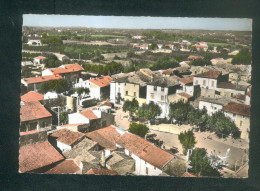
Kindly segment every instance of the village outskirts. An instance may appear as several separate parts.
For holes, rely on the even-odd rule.
[[[247,32],[225,31],[132,30],[81,28],[51,28],[23,27],[23,39],[21,83],[19,173],[115,175],[133,175],[188,177],[212,177],[237,178],[248,177],[249,159],[249,143],[251,100],[251,36]]]

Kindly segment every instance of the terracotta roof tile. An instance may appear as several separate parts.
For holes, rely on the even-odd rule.
[[[189,76],[191,77],[180,78],[178,79],[181,83],[186,84],[194,83],[193,82],[193,76]]]
[[[179,93],[177,94],[183,97],[188,98],[188,99],[192,97],[192,96],[186,93],[182,92],[183,93]]]
[[[50,68],[50,71],[54,74],[62,74],[76,72],[83,71],[84,69],[80,65],[76,63],[77,64],[74,64],[62,65],[62,67],[54,68]]]
[[[71,146],[76,142],[83,138],[86,135],[82,134],[84,133],[76,132],[66,129],[62,129],[58,130],[50,134],[51,137],[56,138],[58,138],[55,140],[66,144],[70,146]]]
[[[168,70],[164,70],[162,73],[162,74],[167,75],[171,75],[174,71],[174,69],[166,69]]]
[[[226,112],[228,112],[240,115],[249,117],[251,114],[251,106],[237,103],[231,102],[229,103],[224,107],[223,108],[222,110]]]
[[[59,75],[51,75],[47,76],[43,76],[28,78],[23,78],[22,80],[28,84],[40,83],[49,81],[53,80],[57,80],[64,79]]]
[[[33,58],[36,59],[42,60],[46,59],[46,57],[40,56]]]
[[[22,172],[28,172],[47,166],[62,160],[65,158],[53,147],[51,145],[49,142],[41,142],[43,143],[38,143],[30,145],[21,146],[19,150],[19,171]]]
[[[81,112],[80,113],[80,114],[89,119],[98,119],[98,118],[92,110],[86,110]]]
[[[116,141],[120,138],[120,134],[118,133],[114,127],[110,126],[108,126],[108,127],[87,133],[86,136],[93,140],[94,141],[98,143],[98,144],[106,149],[111,150],[115,150],[116,148]]]
[[[49,117],[52,117],[52,114],[49,112],[47,110],[41,103],[37,101],[32,101],[34,102],[24,102],[24,105],[21,106],[20,113],[20,118],[21,122],[33,120],[38,119]]]
[[[218,77],[223,73],[220,71],[210,71],[196,75],[195,76],[195,77],[206,78],[214,79],[218,79]]]
[[[34,92],[35,91],[31,91],[27,93],[22,96],[21,95],[21,100],[25,102],[35,101],[39,101],[44,99],[44,96],[42,94]]]
[[[145,140],[140,137],[130,133],[124,133],[117,142],[117,143],[137,156],[152,165],[160,169],[161,169],[169,162],[174,158],[174,156],[167,152],[157,147]]]
[[[103,76],[99,78],[90,79],[89,81],[100,87],[104,87],[110,85],[110,83],[112,80],[113,79],[109,76]]]
[[[22,136],[32,134],[43,132],[42,130],[31,130],[33,131],[21,132],[20,131],[20,136]]]
[[[108,106],[111,107],[113,106],[112,103],[108,102],[104,102],[102,105]]]
[[[74,174],[79,171],[80,171],[80,169],[78,165],[73,161],[75,160],[66,159],[47,171],[43,173],[50,174]]]
[[[85,174],[92,175],[118,175],[118,173],[116,171],[107,169],[91,169]]]

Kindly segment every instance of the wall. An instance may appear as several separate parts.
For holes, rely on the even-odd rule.
[[[219,91],[221,96],[226,97],[233,97],[235,95],[245,95],[245,91],[238,90],[232,89],[216,88],[218,89],[215,89]]]
[[[53,75],[53,73],[49,70],[51,69],[46,69],[42,71],[42,76],[46,76]]]
[[[115,104],[117,100],[116,97],[117,99],[118,94],[120,94],[122,99],[124,98],[124,91],[125,83],[121,83],[115,82],[112,81],[110,84],[110,102],[114,103]],[[121,99],[120,104],[124,103],[123,102]]]
[[[193,80],[193,84],[196,85],[200,85],[201,88],[211,89],[215,90],[217,87],[217,81],[216,79],[202,78],[198,77],[194,77]]]
[[[68,117],[68,124],[72,124],[83,123],[89,123],[89,119],[85,117],[79,113],[72,113],[74,114],[69,114]]]
[[[218,104],[206,102],[204,101],[200,101],[199,104],[199,109],[201,110],[205,107],[207,110],[208,115],[213,116],[211,115],[219,111],[223,108],[223,106]]]
[[[57,141],[57,147],[63,152],[71,150],[71,146],[68,145],[61,142]]]
[[[47,133],[47,131],[41,131],[43,132],[39,132],[31,134],[20,136],[19,140],[20,146],[23,146],[28,144],[32,144],[40,142],[44,142],[48,140]]]
[[[223,96],[220,95],[220,91],[219,93],[219,95],[215,93],[217,92],[216,91],[211,89],[209,89],[201,88],[201,96],[213,98],[219,98]]]
[[[162,118],[167,117],[169,112],[169,107],[168,92],[168,88],[164,88],[157,86],[155,90],[153,85],[147,85],[147,94],[146,99],[148,105],[151,101],[152,101],[160,106],[160,107],[162,111],[161,115],[158,117]]]
[[[43,118],[35,120],[28,121],[22,122],[21,121],[20,132],[23,132],[35,130],[40,130],[40,128],[46,128],[46,129],[52,126],[52,117],[46,117],[48,118]]]
[[[114,124],[115,122],[115,116],[114,115],[103,112],[101,112],[102,127],[106,127]]]
[[[133,158],[135,161],[135,172],[133,172],[137,175],[145,175],[156,176],[162,173],[163,172],[159,169],[148,163],[141,159],[137,156],[132,153],[131,156],[129,154],[129,152],[126,148],[125,150],[125,154]],[[146,168],[148,168],[148,175],[146,172]]]
[[[90,89],[89,95],[92,97],[100,100],[101,98],[101,96],[100,87],[90,82],[89,83],[89,91]]]

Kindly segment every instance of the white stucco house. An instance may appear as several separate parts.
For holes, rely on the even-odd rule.
[[[45,100],[48,99],[57,99],[58,98],[58,94],[55,92],[46,92],[48,93],[44,94],[44,98]]]
[[[44,60],[46,59],[46,57],[40,56],[36,57],[33,59],[34,66],[35,65],[43,64]],[[50,75],[51,75],[51,74],[50,73]]]
[[[124,152],[128,156],[129,156],[135,160],[135,170],[134,174],[138,175],[142,175],[155,176],[159,175],[163,172],[163,168],[172,160],[174,159],[174,156],[160,148],[157,147],[149,142],[138,136],[128,132],[118,127],[113,126],[109,126],[102,129],[97,130],[86,134],[86,136],[96,142],[105,149],[105,157],[109,157],[110,154],[119,149]]]
[[[32,46],[42,46],[41,40],[28,40],[27,45]]]
[[[201,88],[216,90],[217,88],[217,84],[221,81],[228,81],[228,75],[222,75],[222,72],[220,71],[216,71],[210,70],[210,71],[196,75],[194,76],[193,80],[193,84],[196,85],[200,85]]]
[[[56,131],[55,131],[50,134],[51,141],[63,152],[71,150],[71,148],[82,140],[85,136],[83,133],[77,132],[72,131],[67,129],[60,129]]]
[[[71,124],[75,124],[82,123],[89,124],[90,122],[90,120],[92,120],[96,119],[101,118],[101,111],[97,110],[83,110],[85,111],[73,113],[68,115],[68,123]]]
[[[110,86],[110,102],[114,103],[115,104],[122,104],[124,96],[124,91],[125,83],[118,82],[114,81],[111,81]]]

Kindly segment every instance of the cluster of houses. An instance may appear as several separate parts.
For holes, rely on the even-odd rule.
[[[250,122],[250,108],[251,84],[238,82],[241,77],[235,76],[235,70],[223,68],[217,65],[205,67],[194,67],[189,65],[189,61],[180,62],[180,67],[154,71],[144,68],[134,72],[117,74],[110,76],[104,76],[87,79],[82,78],[83,67],[78,64],[69,64],[54,68],[48,68],[42,71],[42,75],[30,78],[24,78],[20,81],[27,89],[27,93],[21,96],[21,112],[19,172],[55,173],[124,175],[128,174],[141,175],[166,175],[165,170],[176,157],[172,154],[156,146],[144,139],[127,131],[115,126],[114,105],[123,105],[124,101],[136,99],[140,106],[145,103],[153,102],[159,105],[162,112],[157,118],[168,119],[170,103],[181,101],[186,102],[199,109],[206,109],[209,115],[221,111],[235,123],[241,132],[241,138],[248,141]],[[44,82],[65,79],[72,89],[81,88],[89,89],[87,97],[76,95],[76,107],[74,97],[54,92],[49,92],[45,94],[40,93],[41,86]],[[95,106],[87,109],[79,107],[83,101],[89,102],[97,99]],[[60,124],[60,114],[64,111],[69,111],[66,123]],[[189,59],[201,59],[192,54]],[[193,176],[188,173],[182,176]]]

